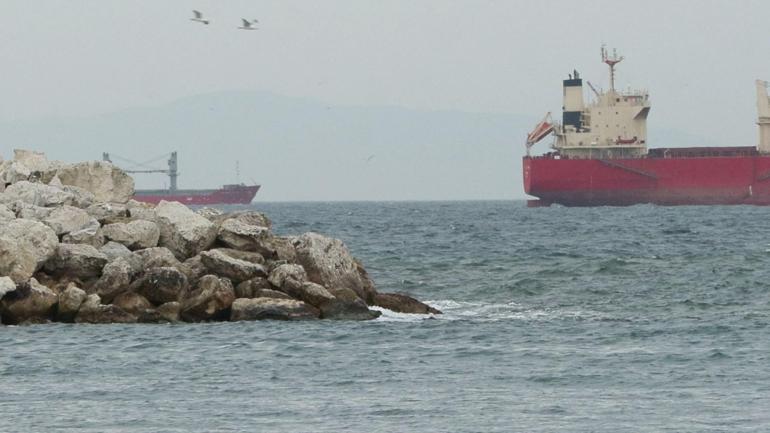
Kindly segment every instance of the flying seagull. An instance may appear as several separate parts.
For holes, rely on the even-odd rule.
[[[253,26],[258,23],[258,19],[254,19],[250,21],[242,18],[242,26],[238,27],[238,29],[249,30],[256,30],[257,28]]]
[[[202,13],[196,10],[193,10],[194,17],[189,20],[194,21],[202,23],[206,25],[208,25],[210,21],[203,18]]]

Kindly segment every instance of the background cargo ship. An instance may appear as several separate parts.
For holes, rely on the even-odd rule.
[[[177,189],[177,183],[178,173],[177,152],[172,152],[169,156],[167,169],[124,170],[128,173],[163,173],[169,175],[169,189],[145,190],[135,190],[134,199],[138,201],[157,204],[162,200],[169,201],[175,201],[190,205],[242,204],[250,204],[261,186],[257,185],[233,184],[225,185],[218,189]],[[109,153],[103,153],[103,160],[112,162]]]
[[[564,102],[561,124],[552,121],[549,113],[527,137],[527,154],[522,161],[525,193],[540,199],[527,202],[531,207],[556,203],[569,206],[628,205],[643,203],[666,205],[728,205],[741,204],[770,205],[770,100],[767,93],[767,81],[756,81],[759,134],[758,146],[737,147],[647,148],[646,121],[651,108],[647,91],[616,91],[615,86],[615,67],[623,58],[602,48],[602,59],[610,68],[610,88],[605,93],[587,82],[596,99],[586,106],[583,99],[583,81],[576,70],[563,82]],[[531,146],[549,135],[553,135],[552,151],[540,156],[530,156]]]

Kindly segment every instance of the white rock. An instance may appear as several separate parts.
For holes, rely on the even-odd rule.
[[[0,198],[6,203],[18,201],[37,206],[50,207],[60,206],[66,204],[72,204],[74,199],[73,194],[62,190],[58,188],[40,183],[34,183],[25,180],[17,182],[7,187]]]
[[[126,223],[117,223],[105,225],[102,229],[104,236],[109,240],[120,243],[131,249],[143,249],[157,246],[160,235],[160,231],[158,227],[154,222],[143,220],[137,220]]]
[[[67,165],[59,168],[56,174],[64,185],[71,185],[86,189],[95,195],[96,200],[104,202],[126,203],[134,195],[134,180],[119,168],[107,162],[99,161],[90,161]]]
[[[16,216],[14,212],[9,209],[6,205],[0,204],[0,224],[1,222],[9,220],[16,219]]]
[[[0,300],[8,293],[16,290],[16,284],[11,278],[7,276],[2,276],[4,277],[0,277]]]
[[[54,209],[42,222],[52,228],[57,235],[63,235],[69,233],[76,232],[95,224],[98,229],[98,222],[85,211],[76,207],[65,205]]]
[[[48,169],[49,163],[44,153],[42,152],[20,149],[14,149],[14,161],[22,164],[31,171],[44,171]]]
[[[215,240],[217,232],[216,226],[205,218],[195,213],[181,203],[161,201],[156,208],[160,233],[160,245],[166,247],[173,252],[176,257],[182,260],[192,257],[211,246]]]
[[[20,283],[26,281],[55,254],[58,243],[58,239],[54,231],[49,227],[39,222],[25,219],[16,219],[0,224],[0,276],[10,276],[15,282]]]

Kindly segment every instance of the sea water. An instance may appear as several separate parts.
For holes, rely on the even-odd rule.
[[[381,291],[409,293],[444,311],[443,315],[425,316],[384,312],[381,318],[368,322],[256,322],[156,325],[51,325],[0,327],[0,431],[169,432],[500,432],[519,431],[532,432],[767,432],[770,428],[770,210],[762,207],[724,207],[526,208],[523,202],[264,203],[252,206],[273,218],[275,233],[292,234],[314,231],[342,239],[365,266]]]

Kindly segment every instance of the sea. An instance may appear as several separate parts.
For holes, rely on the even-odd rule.
[[[379,319],[367,322],[257,322],[151,325],[79,325],[57,324],[0,328],[0,432],[709,432],[770,432],[770,209],[752,206],[529,208],[521,201],[468,201],[458,202],[259,203],[251,206],[270,215],[276,233],[287,235],[313,231],[341,239],[364,264],[381,291],[408,293],[442,310],[444,314],[424,316],[383,312]]]

